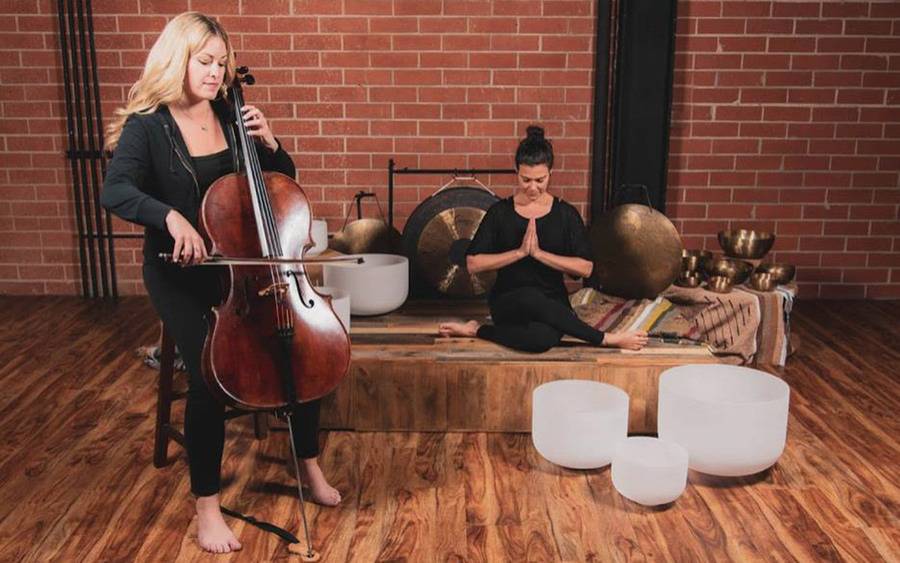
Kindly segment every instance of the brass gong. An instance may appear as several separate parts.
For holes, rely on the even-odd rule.
[[[470,274],[466,268],[466,252],[487,210],[498,198],[485,189],[465,186],[445,189],[434,194],[421,203],[410,215],[403,233],[403,248],[411,264],[411,273],[430,288],[446,296],[467,297],[482,295],[492,287],[496,277],[496,272]]]
[[[637,204],[625,204],[611,209],[590,226],[590,235],[594,257],[595,273],[604,293],[627,298],[654,298],[673,283],[679,273],[683,246],[680,236],[671,221],[663,214],[649,206]]]

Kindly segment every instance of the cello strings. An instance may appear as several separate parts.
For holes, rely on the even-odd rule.
[[[255,202],[262,220],[263,235],[268,247],[268,258],[281,257],[280,241],[277,237],[277,232],[272,214],[271,206],[262,176],[260,166],[253,142],[249,135],[240,110],[245,104],[239,87],[234,87],[234,94],[235,109],[241,141],[247,163],[247,175],[249,186],[256,194]],[[269,265],[270,277],[274,293],[276,325],[280,332],[292,328],[290,323],[291,317],[282,303],[280,285],[281,281],[280,270],[276,265]]]

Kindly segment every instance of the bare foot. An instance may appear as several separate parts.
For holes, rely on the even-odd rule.
[[[341,496],[338,490],[331,486],[327,481],[317,461],[317,457],[307,459],[298,459],[302,483],[309,491],[311,499],[315,503],[326,506],[337,506],[341,501]]]
[[[617,347],[630,350],[639,350],[647,344],[648,340],[648,336],[646,331],[639,330],[637,331],[632,331],[613,333],[606,333],[603,343],[606,346]]]
[[[468,337],[475,337],[480,326],[478,322],[474,320],[471,320],[465,323],[453,322],[447,322],[439,324],[439,334],[444,337],[451,337],[455,336]]]
[[[227,553],[242,549],[241,544],[224,520],[220,507],[219,494],[196,498],[196,511],[198,518],[198,542],[203,550],[212,553]]]

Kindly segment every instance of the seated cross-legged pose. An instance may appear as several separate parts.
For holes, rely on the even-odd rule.
[[[598,346],[618,347],[635,350],[642,348],[647,343],[647,333],[643,331],[605,333],[590,326],[577,317],[569,302],[562,274],[584,278],[590,276],[593,266],[584,222],[574,207],[548,192],[553,160],[553,149],[542,128],[530,126],[516,153],[518,188],[514,196],[499,201],[488,210],[467,251],[467,267],[470,273],[498,270],[496,281],[489,295],[489,305],[493,324],[481,324],[476,321],[442,323],[439,328],[440,335],[479,337],[514,349],[531,352],[543,352],[558,344],[563,335],[569,335]]]

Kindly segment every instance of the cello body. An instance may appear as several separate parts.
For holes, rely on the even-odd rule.
[[[228,405],[245,410],[273,409],[320,398],[333,390],[350,369],[350,341],[344,326],[332,309],[330,297],[317,294],[305,273],[303,265],[298,263],[256,266],[227,266],[226,294],[221,305],[214,307],[203,354],[203,374],[212,392]],[[222,177],[211,186],[204,198],[200,218],[201,232],[211,246],[212,253],[238,257],[264,257],[257,214],[251,195],[252,186],[247,174],[237,173]],[[311,208],[305,193],[291,178],[278,173],[257,171],[268,196],[266,211],[269,215],[267,236],[276,239],[280,257],[300,258],[311,246]]]

